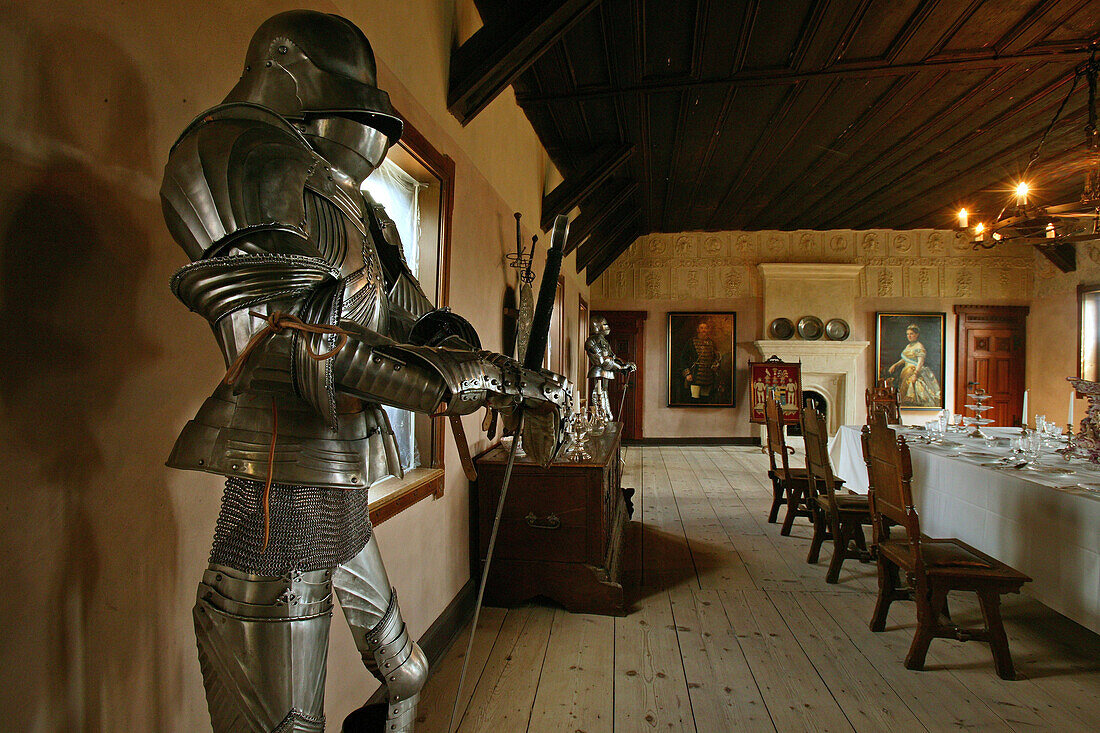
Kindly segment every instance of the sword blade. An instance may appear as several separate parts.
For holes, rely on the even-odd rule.
[[[483,565],[471,628],[470,637],[468,642],[447,730],[450,733],[454,730],[455,720],[473,646],[489,571],[506,497],[510,482],[523,421],[522,406],[518,412],[516,430],[513,438],[498,500],[485,560]]]

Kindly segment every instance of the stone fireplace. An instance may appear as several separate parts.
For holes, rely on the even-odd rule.
[[[863,265],[814,263],[761,263],[759,267],[763,288],[763,326],[765,331],[774,318],[785,317],[796,323],[804,316],[816,316],[824,322],[840,317],[852,327],[854,323],[858,277]],[[863,354],[869,345],[869,341],[802,340],[797,334],[789,340],[763,339],[754,342],[762,360],[774,355],[786,362],[802,362],[802,391],[812,390],[823,396],[827,405],[826,419],[829,433],[834,434],[841,424],[854,424],[862,421],[862,402],[860,393],[864,380]]]

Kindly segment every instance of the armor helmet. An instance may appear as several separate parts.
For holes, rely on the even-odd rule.
[[[308,10],[292,10],[275,15],[261,25],[250,40],[242,76],[224,102],[249,102],[266,107],[291,120],[305,121],[317,118],[345,118],[379,131],[387,138],[386,148],[399,139],[404,125],[393,109],[387,93],[377,88],[375,58],[368,39],[358,27],[341,16]]]
[[[592,334],[609,335],[610,331],[610,327],[605,317],[601,316],[594,316],[590,323],[590,329]]]

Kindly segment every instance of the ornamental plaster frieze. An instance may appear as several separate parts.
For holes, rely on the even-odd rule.
[[[1038,262],[1032,248],[1002,244],[995,250],[975,250],[970,241],[951,230],[879,230],[779,231],[771,230],[750,232],[689,232],[674,234],[657,233],[638,238],[593,285],[593,297],[620,300],[649,300],[757,297],[762,293],[755,266],[763,262],[812,262],[865,265],[856,290],[865,298],[970,298],[1011,299],[1062,287],[1051,266]],[[1100,270],[1100,246],[1094,245],[1078,259],[1087,259]]]

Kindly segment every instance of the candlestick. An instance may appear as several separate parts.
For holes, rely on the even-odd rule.
[[[1028,423],[1028,395],[1029,391],[1025,390],[1023,397],[1022,416],[1021,422],[1022,426],[1026,426]]]
[[[1068,416],[1068,423],[1072,426],[1074,419],[1074,403],[1076,395],[1076,389],[1071,389],[1069,401]]]

